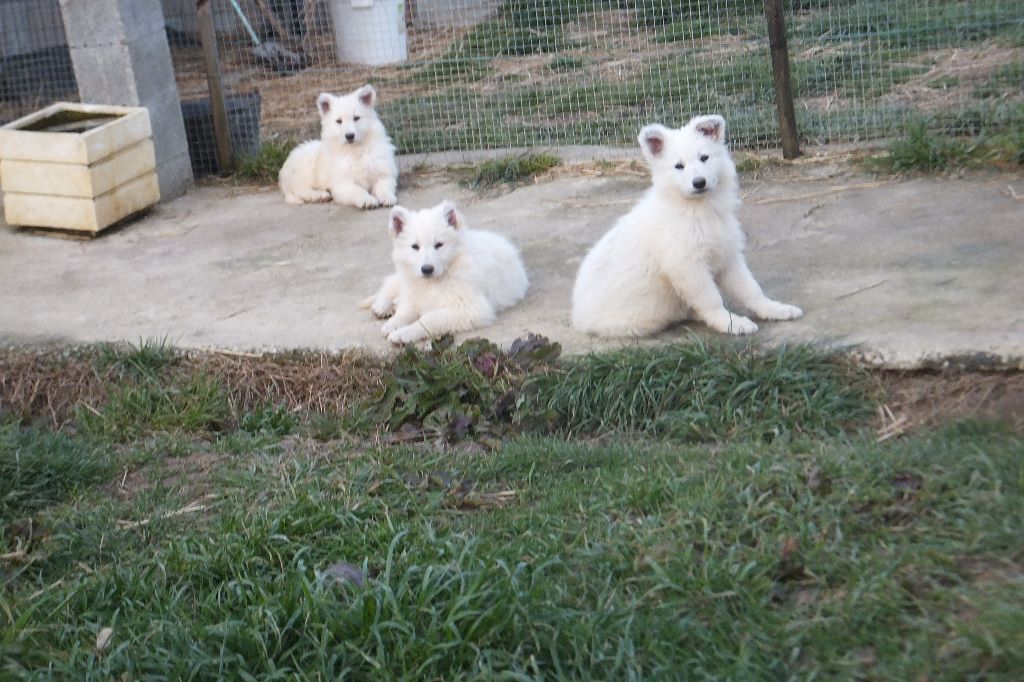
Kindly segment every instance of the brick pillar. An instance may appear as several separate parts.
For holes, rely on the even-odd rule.
[[[153,0],[60,0],[61,12],[81,100],[85,103],[146,107],[150,113],[161,197],[165,200],[180,196],[192,186],[193,181],[184,126],[160,2]]]

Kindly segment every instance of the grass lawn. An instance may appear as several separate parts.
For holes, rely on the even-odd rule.
[[[875,409],[892,398],[881,377],[805,349],[768,350],[698,340],[658,350],[560,360],[553,345],[534,338],[505,354],[482,341],[402,354],[389,364],[351,362],[317,394],[332,400],[318,403],[298,388],[301,365],[315,383],[343,362],[271,356],[249,365],[185,356],[161,344],[94,348],[47,358],[0,356],[0,677],[7,679],[351,679],[355,680],[898,679],[1020,679],[1024,666],[1024,443],[1017,422],[952,415],[880,441]],[[30,378],[73,377],[46,395]]]

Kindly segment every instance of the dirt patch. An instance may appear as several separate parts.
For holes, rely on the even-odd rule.
[[[268,402],[285,404],[295,410],[339,414],[344,413],[352,402],[360,400],[381,389],[386,368],[382,359],[354,352],[336,353],[297,352],[277,355],[216,352],[187,352],[160,373],[165,381],[202,373],[217,380],[227,393],[230,406],[238,416]],[[21,419],[46,421],[53,427],[59,427],[73,418],[80,404],[95,407],[106,399],[107,387],[119,379],[117,368],[101,366],[98,346],[72,350],[0,351],[0,414],[9,413]]]
[[[949,372],[884,372],[880,378],[884,389],[885,399],[879,410],[881,424],[879,433],[881,440],[926,428],[939,428],[957,420],[968,419],[989,419],[1005,423],[1019,433],[1024,433],[1024,372],[977,372],[953,371]]]
[[[225,455],[213,453],[208,448],[208,444],[198,443],[193,451],[183,456],[165,456],[156,465],[148,465],[136,470],[126,470],[109,486],[111,494],[122,500],[132,499],[140,493],[151,489],[157,485],[173,489],[186,497],[195,498],[211,495],[213,491],[208,474],[226,459]]]
[[[94,349],[84,349],[79,351],[30,353],[13,351],[0,351],[0,414],[8,412],[22,418],[47,420],[57,427],[73,416],[77,404],[97,404],[106,397],[105,382],[112,377],[97,369],[97,354]]]
[[[384,360],[353,352],[335,354],[304,352],[273,355],[255,355],[212,353],[198,353],[189,356],[186,363],[192,371],[201,371],[219,380],[228,392],[230,401],[236,412],[242,413],[267,402],[284,403],[294,410],[340,414],[345,412],[353,400],[359,400],[382,389],[385,370]]]
[[[1015,64],[1024,64],[1024,49],[1003,47],[993,43],[979,47],[951,49],[927,52],[912,60],[909,64],[928,66],[928,71],[919,76],[910,78],[879,98],[879,104],[885,106],[907,106],[922,112],[931,112],[955,108],[957,103],[985,98],[993,98],[1006,102],[1024,101],[1024,81],[998,83],[992,79],[998,72]]]

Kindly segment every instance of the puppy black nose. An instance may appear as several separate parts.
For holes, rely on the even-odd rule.
[[[355,133],[351,132],[345,134],[345,139],[351,142],[355,139]]]
[[[430,265],[423,265],[421,268],[421,272],[425,275],[430,276],[434,271],[434,266]]]
[[[694,188],[699,189],[704,189],[706,186],[706,179],[702,177],[698,177],[693,179],[692,183]]]

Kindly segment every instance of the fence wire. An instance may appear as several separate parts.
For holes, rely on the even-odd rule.
[[[371,82],[378,88],[380,112],[401,153],[573,145],[632,145],[639,127],[654,121],[677,126],[696,113],[719,112],[728,118],[733,146],[757,149],[779,145],[763,0],[211,0],[236,150],[246,155],[268,142],[285,143],[314,136],[319,132],[314,98],[322,91],[341,93]],[[803,145],[857,141],[901,134],[908,120],[922,120],[936,132],[959,133],[1024,125],[1024,4],[1019,0],[789,0],[785,4],[798,129]],[[74,98],[74,80],[63,39],[58,0],[0,0],[0,116],[10,119],[56,99]],[[215,154],[195,0],[161,0],[195,166],[199,174],[215,167]]]
[[[369,81],[379,89],[381,113],[401,153],[569,145],[631,145],[640,126],[655,121],[678,125],[695,113],[720,112],[728,118],[735,147],[765,148],[779,145],[763,0],[276,0],[214,1],[225,80],[235,93],[260,93],[262,138],[295,140],[318,134],[314,97],[321,91],[347,92]],[[786,3],[788,38],[799,133],[804,144],[847,142],[900,134],[908,119],[926,119],[936,131],[961,132],[1021,123],[1024,98],[1024,4],[1018,0],[796,0]],[[184,94],[203,95],[205,88],[198,48],[190,43],[188,1],[164,0],[169,23],[183,31],[174,48],[179,84]]]
[[[6,123],[59,100],[78,101],[77,88],[66,39],[58,0],[0,0],[0,124]]]

